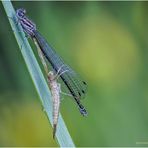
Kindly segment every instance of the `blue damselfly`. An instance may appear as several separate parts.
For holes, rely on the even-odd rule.
[[[56,52],[48,43],[44,37],[37,31],[36,26],[33,22],[26,17],[26,10],[22,8],[16,11],[17,18],[23,29],[26,34],[34,40],[36,41],[46,59],[48,60],[52,67],[57,73],[60,68],[59,74],[61,78],[67,87],[69,91],[75,100],[79,108],[80,112],[83,116],[87,116],[87,112],[85,108],[81,103],[80,99],[83,98],[86,92],[86,82],[82,81],[76,73],[66,64],[65,64],[63,60]]]

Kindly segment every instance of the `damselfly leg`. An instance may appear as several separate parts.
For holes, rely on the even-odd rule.
[[[63,64],[58,70],[55,76],[55,77],[57,80],[60,76],[66,72],[70,71],[67,69],[63,71],[62,72],[62,68],[66,65]]]

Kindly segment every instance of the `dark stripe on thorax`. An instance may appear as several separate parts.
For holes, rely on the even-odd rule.
[[[25,18],[21,20],[23,24],[30,28],[35,28],[34,24],[31,22],[26,18]]]

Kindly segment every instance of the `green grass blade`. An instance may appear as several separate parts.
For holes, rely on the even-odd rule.
[[[10,1],[6,0],[8,1],[2,1],[2,3],[6,12],[7,15],[13,31],[15,35],[17,42],[20,48],[20,50],[22,54],[28,69],[34,84],[38,93],[43,106],[48,118],[52,125],[52,101],[50,92],[48,86],[46,82],[39,66],[35,57],[22,29],[20,25],[21,24],[16,24],[16,22],[14,18],[16,18],[15,15],[15,11]],[[70,135],[64,122],[61,115],[60,114],[58,125],[57,132],[56,136],[59,144],[61,147],[75,147]]]

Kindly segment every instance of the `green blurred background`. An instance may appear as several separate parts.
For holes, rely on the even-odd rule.
[[[86,96],[83,102],[89,113],[87,118],[82,117],[73,101],[65,95],[61,105],[61,112],[76,146],[148,146],[148,65],[148,44],[147,40],[148,36],[148,2],[13,2],[15,9],[22,7],[26,9],[28,15],[37,25],[38,30],[43,34],[48,41],[71,67],[88,83],[88,88]],[[15,39],[3,7],[0,2],[0,146],[57,146],[56,142],[52,139],[52,129],[43,111],[36,91]],[[30,42],[36,55],[36,49],[30,39]]]

